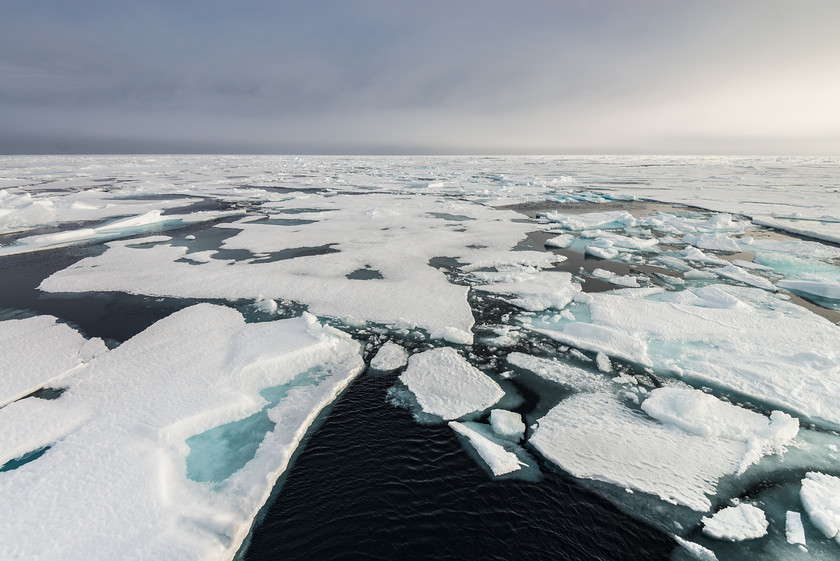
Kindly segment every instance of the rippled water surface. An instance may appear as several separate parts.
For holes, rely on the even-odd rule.
[[[546,472],[541,484],[511,479],[495,482],[463,449],[447,425],[419,426],[408,412],[385,403],[385,392],[394,379],[363,375],[348,389],[307,444],[282,483],[282,489],[255,530],[244,560],[253,561],[288,559],[515,560],[668,559],[675,545],[668,537],[624,515],[611,504],[556,473]]]

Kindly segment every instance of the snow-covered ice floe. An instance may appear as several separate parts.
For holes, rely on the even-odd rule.
[[[759,508],[749,504],[742,504],[735,506],[727,507],[719,511],[712,516],[703,518],[703,534],[716,539],[728,541],[739,541],[759,538],[767,534],[768,521],[763,511]]]
[[[81,365],[107,350],[102,340],[97,338],[88,340],[68,325],[56,322],[56,318],[51,316],[37,316],[24,319],[12,319],[0,322],[0,403],[0,407],[54,382]]]
[[[399,379],[416,398],[421,410],[425,413],[437,416],[446,421],[460,418],[467,414],[486,409],[498,402],[504,395],[502,388],[491,378],[473,366],[452,348],[444,347],[413,355],[409,360],[408,366]]]
[[[653,369],[663,375],[679,377],[736,392],[758,402],[781,408],[832,425],[840,425],[840,328],[805,309],[762,290],[724,285],[713,285],[674,292],[652,289],[623,290],[589,295],[589,303],[578,302],[569,306],[576,320],[572,321],[562,316],[545,314],[523,320],[527,326],[560,342]]]
[[[721,401],[714,397],[693,389],[661,388],[652,391],[642,406],[647,416],[626,406],[613,394],[606,392],[578,393],[562,401],[541,418],[529,442],[545,457],[576,477],[598,480],[657,496],[663,500],[702,512],[711,508],[718,480],[725,475],[741,473],[764,455],[781,451],[798,433],[798,422],[784,413],[774,412],[770,418]]]
[[[828,539],[836,539],[840,545],[840,478],[817,472],[809,472],[802,481],[801,498],[804,509],[813,525]]]
[[[467,439],[482,459],[488,466],[494,475],[498,476],[503,475],[519,470],[522,466],[522,464],[514,453],[506,451],[502,446],[491,441],[466,425],[456,421],[450,421],[449,426],[457,433]]]
[[[244,541],[255,517],[307,430],[320,411],[333,400],[363,368],[359,344],[337,330],[319,325],[313,316],[247,325],[237,311],[202,303],[168,316],[112,351],[105,352],[62,379],[66,391],[51,401],[27,398],[0,409],[3,444],[14,443],[17,449],[47,449],[40,457],[0,475],[0,536],[0,558],[229,560]],[[187,466],[192,452],[188,441],[224,424],[248,423],[259,414],[269,417],[269,430],[257,435],[252,458],[227,458],[225,440],[216,442],[215,451],[197,460],[206,463],[232,463],[239,468],[218,482],[192,480]]]

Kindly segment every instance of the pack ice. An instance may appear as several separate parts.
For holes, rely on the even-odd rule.
[[[353,324],[366,321],[426,330],[431,337],[462,344],[471,343],[474,320],[467,299],[468,287],[449,282],[446,275],[432,264],[435,258],[453,258],[466,271],[487,267],[540,269],[564,258],[540,251],[510,251],[532,226],[512,220],[522,215],[463,202],[414,196],[397,197],[375,194],[301,198],[264,204],[262,211],[270,217],[306,216],[304,223],[257,223],[252,219],[217,226],[233,233],[218,249],[246,252],[250,257],[238,260],[209,258],[191,262],[188,247],[163,243],[111,242],[105,254],[83,260],[43,281],[39,289],[52,292],[119,291],[135,294],[198,298],[282,298],[306,304],[316,315],[336,317]],[[380,277],[363,280],[353,279],[353,273],[360,270],[377,271]],[[561,281],[558,289],[563,296],[572,290]]]
[[[2,441],[47,451],[41,456],[10,471],[0,472],[0,536],[0,557],[7,559],[113,559],[228,560],[238,551],[256,515],[307,429],[324,406],[330,403],[363,367],[359,345],[337,330],[319,325],[313,316],[248,325],[234,309],[202,303],[173,314],[113,350],[105,352],[60,380],[66,391],[54,400],[26,398],[0,409],[3,426]],[[229,443],[214,433],[216,427],[238,424],[268,427],[261,433],[251,435],[253,456],[244,458],[226,451]],[[212,480],[193,476],[187,466],[198,463],[205,473],[229,474]],[[38,417],[49,418],[50,431],[28,421]],[[68,348],[49,347],[40,351],[67,354]],[[211,452],[194,457],[196,448]]]

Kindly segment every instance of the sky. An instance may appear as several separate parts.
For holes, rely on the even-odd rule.
[[[0,5],[0,153],[168,153],[405,154],[753,154],[840,155],[840,3],[836,0],[578,0],[413,0],[206,1],[153,0],[1,0]]]

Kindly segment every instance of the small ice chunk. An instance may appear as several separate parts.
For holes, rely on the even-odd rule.
[[[712,551],[694,542],[689,541],[677,535],[672,535],[675,541],[686,551],[699,561],[718,561],[718,559]]]
[[[276,301],[272,299],[258,299],[253,305],[255,309],[261,312],[268,314],[272,314],[276,313],[278,309],[278,305]]]
[[[506,451],[502,446],[491,441],[463,424],[456,421],[450,421],[449,426],[457,433],[467,438],[478,454],[487,464],[495,476],[499,476],[519,470],[522,464],[514,453]]]
[[[636,224],[636,220],[631,214],[626,211],[613,211],[609,212],[574,214],[564,214],[556,212],[545,213],[538,215],[553,223],[557,224],[563,229],[576,231],[599,228],[620,228],[631,227]]]
[[[409,360],[407,369],[399,378],[416,397],[419,404],[424,412],[439,416],[445,420],[456,419],[470,413],[486,409],[500,400],[505,395],[500,386],[488,376],[470,364],[452,348],[444,347],[413,355]]]
[[[693,234],[688,234],[683,237],[683,242],[698,247],[704,249],[736,253],[742,250],[736,241],[724,234],[717,233],[713,234],[706,233],[697,235]]]
[[[809,472],[803,480],[800,495],[804,507],[813,525],[829,539],[837,538],[840,531],[840,478],[817,472]]]
[[[763,511],[755,506],[747,504],[741,504],[737,506],[724,508],[716,513],[711,517],[706,517],[702,519],[704,526],[702,531],[704,535],[716,539],[735,542],[763,537],[767,532],[768,522]]]
[[[686,260],[701,263],[716,265],[729,265],[726,260],[707,254],[695,247],[691,246],[688,246],[683,250],[677,253]]]
[[[765,278],[750,273],[735,265],[731,264],[724,267],[709,270],[720,277],[726,278],[772,292],[776,292],[776,287],[770,281]]]
[[[592,271],[592,276],[616,285],[633,288],[639,288],[640,286],[637,278],[631,275],[619,275],[603,269],[597,268]]]
[[[587,245],[585,249],[585,253],[593,256],[598,258],[608,260],[617,257],[619,253],[619,251],[611,247],[605,247],[594,245]]]
[[[786,516],[786,539],[788,544],[795,544],[806,545],[806,539],[800,513],[795,511],[787,511]]]
[[[594,391],[606,389],[608,382],[603,376],[578,367],[551,359],[535,357],[522,353],[511,353],[507,358],[508,363],[515,367],[527,370],[547,380],[558,383],[579,391]],[[590,359],[581,353],[586,360]]]
[[[490,414],[490,424],[494,432],[500,436],[518,441],[524,437],[525,425],[519,413],[514,412],[501,409],[493,409]]]
[[[192,241],[196,239],[196,236],[192,234],[188,234],[190,235],[185,236],[185,240]]]
[[[382,372],[390,372],[402,367],[408,362],[408,354],[403,347],[392,342],[386,342],[379,350],[370,363],[372,369]]]
[[[608,356],[602,352],[598,352],[596,356],[596,364],[598,368],[601,372],[608,373],[612,371],[612,366],[610,360]]]
[[[543,243],[547,247],[551,247],[564,249],[569,247],[573,243],[575,236],[568,234],[563,234],[547,240]]]

